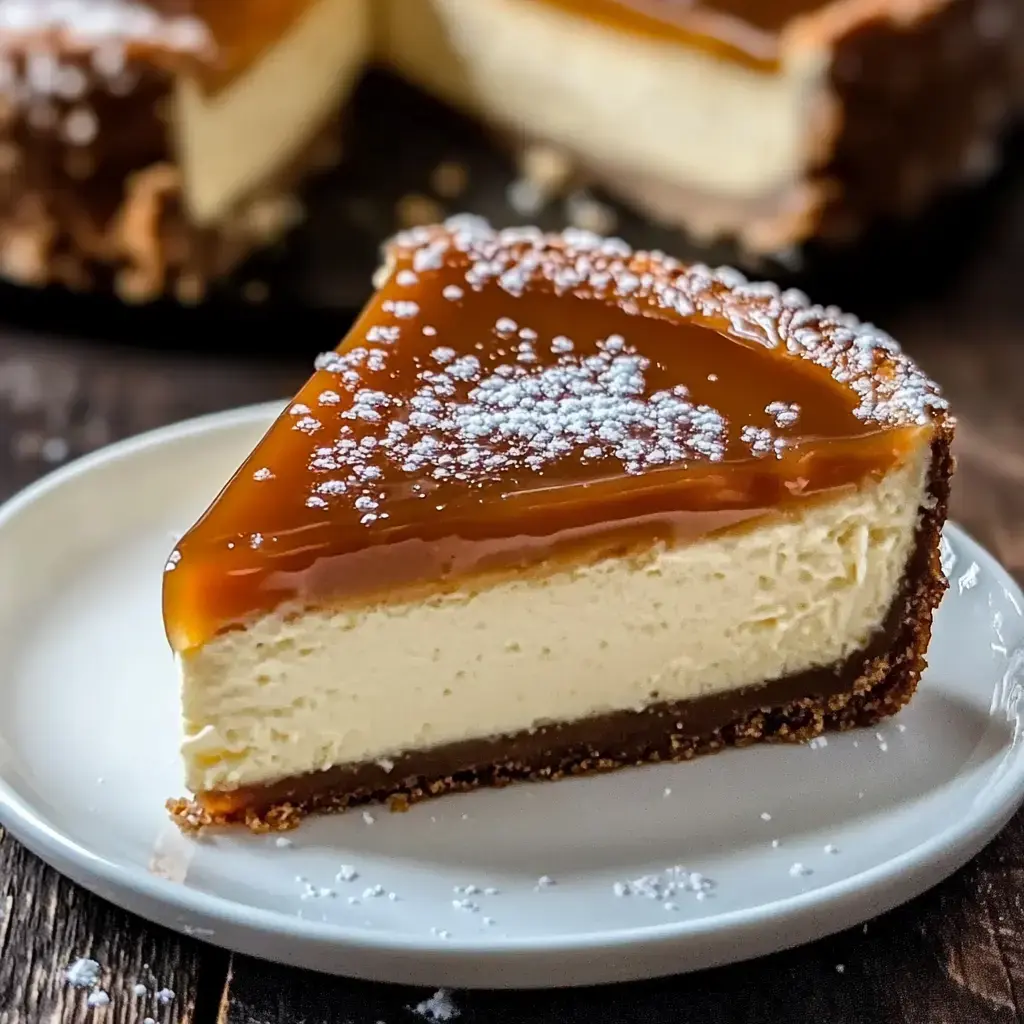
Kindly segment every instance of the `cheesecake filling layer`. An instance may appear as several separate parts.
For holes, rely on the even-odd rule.
[[[258,53],[250,52],[253,47],[236,45],[261,36],[258,5],[250,1],[249,18],[240,23],[221,14],[212,20],[219,43],[241,63],[230,74],[211,78],[208,73],[179,77],[174,99],[175,150],[183,173],[187,206],[192,220],[202,226],[216,223],[262,184],[280,174],[341,108],[366,63],[371,50],[370,12],[367,0],[310,0],[283,10],[280,3],[266,2],[269,12],[284,10],[290,23]],[[303,8],[296,19],[294,10]]]
[[[525,578],[412,604],[388,604],[354,610],[265,615],[244,631],[229,631],[181,658],[186,735],[183,746],[189,788],[196,792],[269,784],[315,770],[377,761],[384,766],[406,751],[430,749],[623,711],[719,695],[837,663],[870,645],[900,591],[926,493],[927,447],[904,465],[848,494],[762,524],[673,549],[661,549],[540,578]]]
[[[630,32],[566,6],[527,0],[389,0],[382,43],[384,59],[402,75],[451,104],[507,129],[561,145],[587,165],[633,170],[652,180],[710,186],[724,199],[774,196],[791,189],[805,174],[809,145],[823,112],[819,107],[826,60],[809,51],[771,71],[727,60],[703,47],[669,37]]]

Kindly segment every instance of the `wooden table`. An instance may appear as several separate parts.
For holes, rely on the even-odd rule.
[[[1024,1019],[1024,813],[975,861],[937,889],[866,926],[762,961],[674,979],[602,989],[544,993],[454,993],[462,1022],[546,1023],[560,1021],[593,1024],[735,1022],[795,1024],[1003,1024]],[[315,976],[228,954],[137,920],[66,882],[0,833],[0,1024],[77,1021],[141,1022],[147,1014],[162,1022],[389,1024],[418,1019],[409,1009],[430,993]],[[1006,189],[975,253],[937,297],[888,310],[882,321],[943,384],[960,418],[958,479],[952,513],[1024,582],[1024,173]],[[309,368],[308,351],[283,359],[223,357],[113,347],[0,330],[0,499],[62,461],[124,436],[197,414],[284,395],[300,383]],[[103,985],[112,998],[106,1009],[87,1009],[85,992],[65,985],[64,969],[78,957],[90,957],[104,965]],[[132,990],[151,973],[176,994],[166,1005],[144,1004]]]

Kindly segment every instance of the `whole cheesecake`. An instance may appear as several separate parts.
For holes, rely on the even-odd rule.
[[[693,266],[580,231],[549,236],[531,228],[496,231],[472,217],[402,235],[393,243],[375,295],[338,349],[319,358],[315,373],[170,557],[164,579],[164,624],[181,669],[186,784],[195,796],[168,804],[183,827],[246,820],[253,828],[288,827],[305,811],[389,798],[396,807],[427,795],[672,760],[760,740],[806,741],[823,731],[872,724],[908,702],[923,670],[933,611],[945,587],[938,552],[949,487],[953,422],[937,389],[886,334],[839,311],[726,270]]]
[[[537,147],[556,154],[573,184],[596,182],[658,221],[683,228],[696,240],[732,239],[745,256],[787,253],[814,237],[845,241],[879,219],[909,215],[956,183],[986,176],[996,165],[999,136],[1024,107],[1024,9],[1018,0],[259,0],[0,0],[0,274],[17,282],[113,290],[125,300],[142,301],[168,294],[192,302],[250,252],[276,241],[302,218],[301,185],[340,156],[339,117],[365,67],[378,63],[488,124],[525,158]]]

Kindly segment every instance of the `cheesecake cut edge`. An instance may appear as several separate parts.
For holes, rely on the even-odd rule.
[[[411,803],[435,796],[524,781],[555,780],[653,763],[689,760],[698,755],[760,742],[805,742],[823,733],[871,725],[898,712],[912,697],[925,667],[933,614],[947,586],[940,562],[940,539],[946,516],[954,462],[950,449],[955,423],[945,417],[936,423],[929,450],[928,474],[911,553],[900,587],[882,628],[867,646],[840,663],[739,692],[750,704],[716,723],[712,703],[720,698],[664,704],[616,715],[505,737],[483,739],[477,744],[493,744],[491,761],[460,769],[456,759],[467,760],[472,744],[456,745],[447,753],[456,760],[444,765],[439,751],[413,752],[397,759],[311,772],[273,783],[168,800],[167,809],[179,827],[189,833],[210,826],[244,823],[255,832],[294,828],[306,813],[343,810],[359,804],[386,801],[393,810],[405,810]],[[601,750],[574,731],[588,723],[627,734],[616,749]],[[673,731],[674,718],[687,718],[694,709],[711,713],[704,730]],[[547,745],[509,757],[493,756],[493,750],[514,750],[535,733]],[[637,728],[646,715],[656,719],[652,736]],[[737,694],[724,694],[718,711],[729,711],[726,702]],[[774,691],[780,698],[763,699]]]

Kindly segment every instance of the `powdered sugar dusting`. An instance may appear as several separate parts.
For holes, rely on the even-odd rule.
[[[317,357],[316,410],[308,398],[291,406],[291,428],[319,441],[308,462],[315,482],[304,503],[313,510],[349,503],[364,528],[388,523],[387,498],[397,490],[424,498],[446,482],[458,482],[466,490],[541,476],[566,459],[579,466],[616,464],[628,476],[694,461],[715,462],[743,453],[756,458],[782,459],[790,442],[786,435],[804,415],[799,404],[781,399],[764,404],[762,422],[730,425],[713,403],[695,398],[683,383],[651,386],[659,371],[639,340],[655,321],[680,317],[824,365],[859,397],[858,417],[886,422],[922,421],[946,406],[936,390],[883,333],[835,310],[811,306],[802,294],[747,281],[731,268],[686,267],[663,255],[634,252],[623,242],[573,230],[552,237],[530,228],[495,231],[477,219],[461,217],[441,229],[418,229],[398,237],[391,251],[402,264],[363,335],[365,342]],[[614,303],[631,316],[616,312],[616,332],[597,339],[588,334],[543,333],[535,306],[515,302],[529,288]],[[459,327],[440,336],[434,325],[452,302],[459,302]],[[479,293],[485,289],[497,314],[481,322]],[[392,346],[404,338],[412,348],[395,361]],[[658,318],[640,315],[646,308],[661,311]],[[719,377],[705,372],[702,389]],[[501,291],[508,293],[507,312],[502,311]],[[261,480],[272,470],[263,466],[255,472]]]
[[[92,987],[98,983],[102,970],[101,965],[95,960],[88,958],[80,958],[69,966],[65,973],[66,980],[72,987]]]
[[[616,458],[627,473],[639,473],[651,467],[702,456],[715,461],[724,453],[724,419],[710,406],[694,403],[682,386],[644,396],[647,360],[617,336],[598,343],[596,355],[582,358],[567,353],[554,364],[535,370],[522,364],[532,362],[532,342],[519,341],[517,362],[485,372],[479,359],[442,346],[430,351],[430,361],[417,375],[417,387],[411,396],[400,400],[376,389],[359,388],[342,419],[389,424],[381,433],[356,440],[345,426],[335,445],[317,450],[313,468],[345,473],[343,490],[332,480],[331,491],[339,494],[381,477],[385,463],[408,474],[476,482],[496,480],[518,470],[541,471],[577,448],[588,459]],[[371,512],[378,502],[363,491],[355,506]],[[352,361],[341,355],[330,369],[342,376]]]
[[[923,423],[948,407],[936,388],[885,332],[833,307],[814,306],[797,290],[782,291],[769,283],[751,283],[732,268],[687,267],[662,254],[634,251],[623,241],[572,228],[559,235],[547,235],[534,228],[494,229],[478,217],[462,216],[450,219],[443,228],[419,228],[396,236],[394,252],[411,255],[414,266],[430,257],[437,260],[452,248],[470,260],[466,281],[476,290],[492,278],[514,297],[537,281],[552,285],[558,293],[571,292],[624,304],[652,301],[660,308],[715,324],[723,322],[733,334],[787,351],[829,369],[834,379],[849,386],[860,398],[859,417],[882,424]],[[781,404],[770,414],[787,417],[800,413]]]
[[[115,41],[146,44],[177,52],[201,52],[213,46],[212,37],[204,23],[194,16],[161,14],[140,0],[0,0],[0,31],[8,41],[22,37],[32,37],[35,42],[40,35],[52,34],[73,45],[96,45],[103,42]]]
[[[413,1011],[419,1016],[431,1021],[449,1021],[459,1016],[459,1011],[452,999],[449,991],[443,988],[437,990],[432,996],[416,1005]]]

